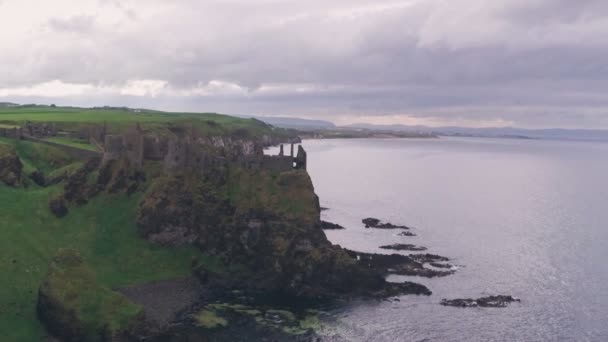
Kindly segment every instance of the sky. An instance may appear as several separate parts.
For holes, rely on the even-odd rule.
[[[340,124],[365,123],[479,127],[508,126],[527,128],[608,128],[608,0],[184,0],[0,0],[0,102],[93,106],[109,105],[168,110],[312,118],[329,120]]]

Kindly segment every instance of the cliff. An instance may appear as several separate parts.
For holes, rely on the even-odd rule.
[[[385,282],[383,274],[375,270],[363,267],[343,249],[330,243],[320,227],[320,212],[319,201],[308,173],[304,170],[277,172],[270,170],[251,170],[234,166],[221,175],[209,174],[201,178],[198,174],[187,173],[157,179],[146,193],[139,206],[137,217],[138,231],[142,237],[166,246],[195,245],[204,253],[219,257],[227,264],[240,266],[239,271],[220,275],[201,268],[195,271],[203,282],[229,290],[234,288],[309,298],[324,298],[347,297],[358,295],[388,295],[398,293],[419,292]]]
[[[389,284],[384,279],[384,272],[360,264],[354,256],[329,242],[320,227],[319,201],[306,168],[306,152],[300,147],[297,156],[263,156],[262,147],[284,139],[267,126],[254,123],[254,131],[233,127],[229,129],[217,123],[198,123],[192,126],[187,122],[126,128],[112,135],[116,140],[102,146],[104,153],[98,157],[82,160],[56,146],[38,142],[0,136],[0,199],[5,204],[0,209],[4,224],[0,246],[11,276],[0,280],[6,292],[0,295],[0,306],[10,309],[0,312],[0,330],[10,330],[9,340],[39,340],[45,331],[33,315],[33,306],[38,306],[38,317],[51,333],[65,340],[112,340],[137,333],[132,324],[141,325],[140,309],[111,289],[195,274],[206,289],[230,295],[235,290],[309,298],[330,298],[360,296],[386,296],[404,293],[429,294],[426,288],[409,284]],[[232,132],[225,135],[205,135],[207,129]],[[63,129],[61,125],[42,126]],[[54,257],[58,249],[65,249]]]

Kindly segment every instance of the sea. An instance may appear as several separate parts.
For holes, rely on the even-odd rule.
[[[547,140],[470,138],[424,139],[304,140],[303,145],[308,153],[308,169],[323,207],[322,219],[343,225],[346,230],[325,232],[333,243],[359,252],[388,253],[378,246],[396,243],[405,243],[428,247],[428,252],[449,257],[458,270],[453,276],[431,279],[390,275],[388,281],[412,281],[424,284],[434,293],[430,296],[405,296],[389,301],[359,300],[330,309],[324,334],[351,341],[608,341],[608,143]],[[499,294],[511,295],[522,300],[505,308],[456,308],[439,305],[442,299],[473,298]],[[384,221],[413,227],[414,237],[397,236],[398,231],[365,228],[361,221],[365,217],[376,217]]]

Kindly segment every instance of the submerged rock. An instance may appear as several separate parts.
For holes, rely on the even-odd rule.
[[[452,299],[454,300],[443,299],[440,304],[444,306],[463,307],[461,308],[472,307],[484,307],[499,308],[503,308],[514,302],[520,302],[520,299],[515,298],[511,296],[503,295],[499,295],[497,296],[493,296],[485,297],[477,299]]]
[[[389,245],[378,247],[382,249],[387,249],[401,251],[424,251],[428,249],[425,247],[420,247],[415,245],[409,244],[392,244],[394,245]]]
[[[333,223],[326,221],[321,221],[321,229],[326,230],[341,230],[345,229],[344,227],[338,224]]]
[[[410,229],[409,227],[405,226],[393,225],[395,224],[389,223],[384,223],[380,220],[376,218],[367,218],[362,220],[362,223],[365,224],[365,228],[387,229]]]

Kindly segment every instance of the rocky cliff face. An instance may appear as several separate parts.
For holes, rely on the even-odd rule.
[[[14,148],[10,145],[0,144],[0,182],[4,183],[5,185],[14,187],[22,185],[22,171],[23,167],[21,162]]]
[[[381,273],[362,266],[343,249],[330,243],[320,227],[320,206],[309,175],[303,170],[276,173],[265,171],[253,171],[233,166],[226,176],[218,178],[186,174],[157,180],[147,193],[140,205],[137,220],[140,235],[152,241],[169,246],[195,244],[205,253],[222,257],[228,264],[242,266],[240,271],[221,276],[201,270],[197,273],[202,280],[229,289],[235,287],[311,298],[328,297],[340,297],[364,294],[393,294],[399,292],[412,292],[402,287],[386,283]]]

